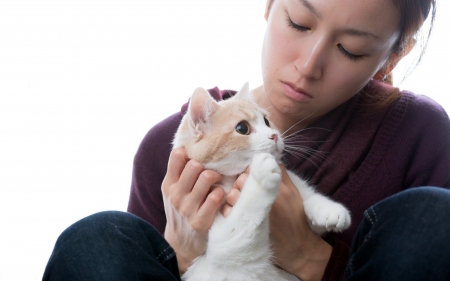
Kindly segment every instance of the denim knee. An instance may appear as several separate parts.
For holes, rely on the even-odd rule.
[[[450,252],[450,243],[448,237],[450,230],[450,221],[447,217],[450,212],[450,191],[446,189],[433,187],[420,187],[406,190],[385,199],[366,210],[364,219],[360,225],[354,239],[346,274],[346,280],[450,280],[450,268],[447,263]]]
[[[135,231],[140,222],[140,219],[131,214],[117,211],[106,211],[94,214],[80,220],[67,228],[59,237],[55,246],[66,247],[75,247],[80,250],[84,249],[89,250],[94,245],[97,247],[110,245],[114,242],[110,241],[116,239],[119,234],[125,230],[129,229]]]
[[[58,239],[45,271],[43,280],[179,280],[177,263],[174,251],[155,228],[143,220],[131,214],[117,211],[108,211],[95,214],[78,221],[64,231]]]

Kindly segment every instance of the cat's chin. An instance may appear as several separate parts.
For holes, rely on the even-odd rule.
[[[280,148],[274,148],[276,149],[272,149],[274,150],[267,152],[274,156],[275,160],[279,163],[281,163],[282,149],[280,151]]]

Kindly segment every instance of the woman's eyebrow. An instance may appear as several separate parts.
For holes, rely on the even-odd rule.
[[[372,33],[365,31],[355,29],[347,28],[348,29],[344,29],[343,32],[350,35],[361,37],[371,37],[376,39],[380,38],[379,37]]]
[[[374,34],[366,31],[349,28],[347,28],[343,30],[344,33],[355,36],[360,37],[371,37],[377,39],[379,37]],[[312,5],[308,0],[299,0],[307,9],[317,17],[321,20],[322,16]]]
[[[312,5],[309,1],[305,0],[300,0],[300,1],[309,11],[315,15],[320,19],[322,18],[321,14],[317,12],[317,11]]]

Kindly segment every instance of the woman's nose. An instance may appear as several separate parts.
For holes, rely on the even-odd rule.
[[[321,78],[323,70],[325,59],[325,53],[326,47],[323,39],[319,38],[314,38],[313,36],[308,40],[311,42],[305,42],[305,46],[302,47],[303,52],[301,52],[296,62],[296,67],[300,74],[305,77],[316,80]]]

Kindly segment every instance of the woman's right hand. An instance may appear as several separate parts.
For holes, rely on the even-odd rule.
[[[212,224],[217,211],[221,204],[225,193],[221,187],[213,185],[221,180],[222,176],[217,172],[210,170],[205,170],[202,164],[197,161],[188,159],[186,152],[184,148],[176,148],[171,153],[169,160],[167,173],[162,184],[162,191],[167,221],[164,236],[176,253],[180,273],[184,273],[194,259],[205,252],[208,232]]]

